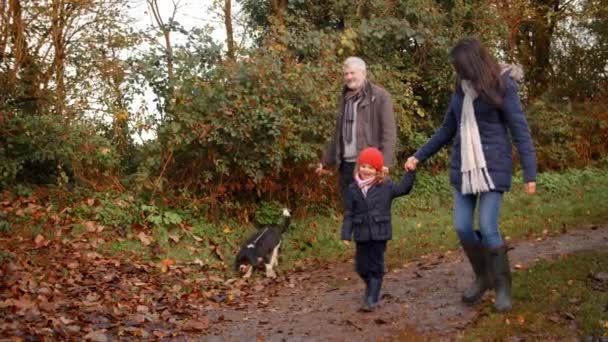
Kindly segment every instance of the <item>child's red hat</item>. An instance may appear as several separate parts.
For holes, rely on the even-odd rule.
[[[357,162],[358,162],[358,165],[367,164],[371,165],[375,169],[381,173],[383,166],[383,154],[377,148],[369,147],[360,152]]]

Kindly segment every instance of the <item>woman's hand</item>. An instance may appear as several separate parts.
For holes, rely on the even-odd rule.
[[[413,156],[410,156],[404,165],[404,169],[407,171],[411,171],[416,170],[417,165],[419,161],[418,160],[418,159]]]
[[[524,184],[524,188],[525,192],[529,195],[531,195],[535,194],[536,190],[536,182],[529,182]]]

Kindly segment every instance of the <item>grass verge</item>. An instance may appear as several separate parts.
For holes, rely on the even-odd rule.
[[[505,194],[501,214],[500,225],[503,236],[509,241],[559,234],[586,224],[602,224],[608,220],[608,182],[608,174],[603,170],[589,169],[587,170],[572,170],[562,173],[539,174],[538,182],[538,194],[531,196],[524,194],[521,184],[515,184],[512,190]],[[397,199],[393,207],[393,239],[389,244],[387,252],[387,263],[389,267],[395,267],[410,260],[432,252],[443,252],[458,248],[458,243],[452,222],[452,189],[445,175],[436,176],[420,173],[413,191],[408,196]],[[340,218],[327,216],[312,216],[298,222],[285,237],[282,266],[287,267],[304,258],[325,261],[334,261],[350,258],[352,254],[352,247],[346,247],[339,242]],[[522,179],[518,174],[513,180]]]
[[[150,205],[135,196],[125,193],[92,193],[82,190],[71,194],[57,193],[49,189],[38,189],[27,196],[18,193],[8,194],[0,204],[2,234],[32,238],[41,233],[48,239],[64,234],[94,242],[98,252],[109,254],[130,254],[154,261],[169,259],[196,262],[205,271],[231,276],[231,263],[241,244],[254,229],[252,225],[244,225],[228,220],[214,224],[204,221],[204,214],[194,201],[187,207],[167,208]],[[608,173],[600,168],[541,174],[538,179],[538,195],[528,197],[517,184],[512,191],[505,194],[500,224],[503,234],[509,241],[560,233],[584,224],[605,223],[608,217]],[[420,172],[412,194],[397,200],[393,207],[394,240],[389,243],[387,262],[389,267],[394,267],[431,252],[444,252],[459,247],[452,226],[452,190],[445,173],[434,177],[424,170]],[[284,238],[279,269],[287,270],[303,262],[333,263],[352,258],[353,247],[346,247],[339,241],[342,216],[314,210],[304,218],[296,219]],[[522,179],[517,174],[514,179]]]
[[[541,261],[531,268],[514,273],[513,286],[514,309],[508,314],[500,314],[492,312],[491,305],[486,305],[477,321],[464,332],[465,341],[505,341],[509,340],[570,341],[581,340],[600,341],[600,338],[608,339],[608,281],[605,277],[608,269],[608,249],[600,251],[589,251],[563,256],[557,260]]]

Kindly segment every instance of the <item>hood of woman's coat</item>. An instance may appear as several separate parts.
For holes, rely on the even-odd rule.
[[[520,65],[516,64],[500,63],[501,70],[501,74],[509,73],[510,77],[516,81],[519,81],[523,78],[524,74],[522,67]]]

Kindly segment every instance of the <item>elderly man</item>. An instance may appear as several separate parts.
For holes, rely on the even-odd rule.
[[[388,174],[389,168],[394,162],[394,154],[396,139],[396,126],[391,97],[385,89],[367,80],[366,65],[362,59],[357,57],[348,57],[343,64],[344,86],[341,94],[339,111],[337,119],[335,132],[325,151],[321,162],[316,170],[317,174],[322,174],[326,166],[337,166],[340,174],[340,184],[342,199],[348,186],[353,180],[353,174],[357,157],[360,151],[367,147],[377,147],[383,154],[385,163],[384,172]]]

